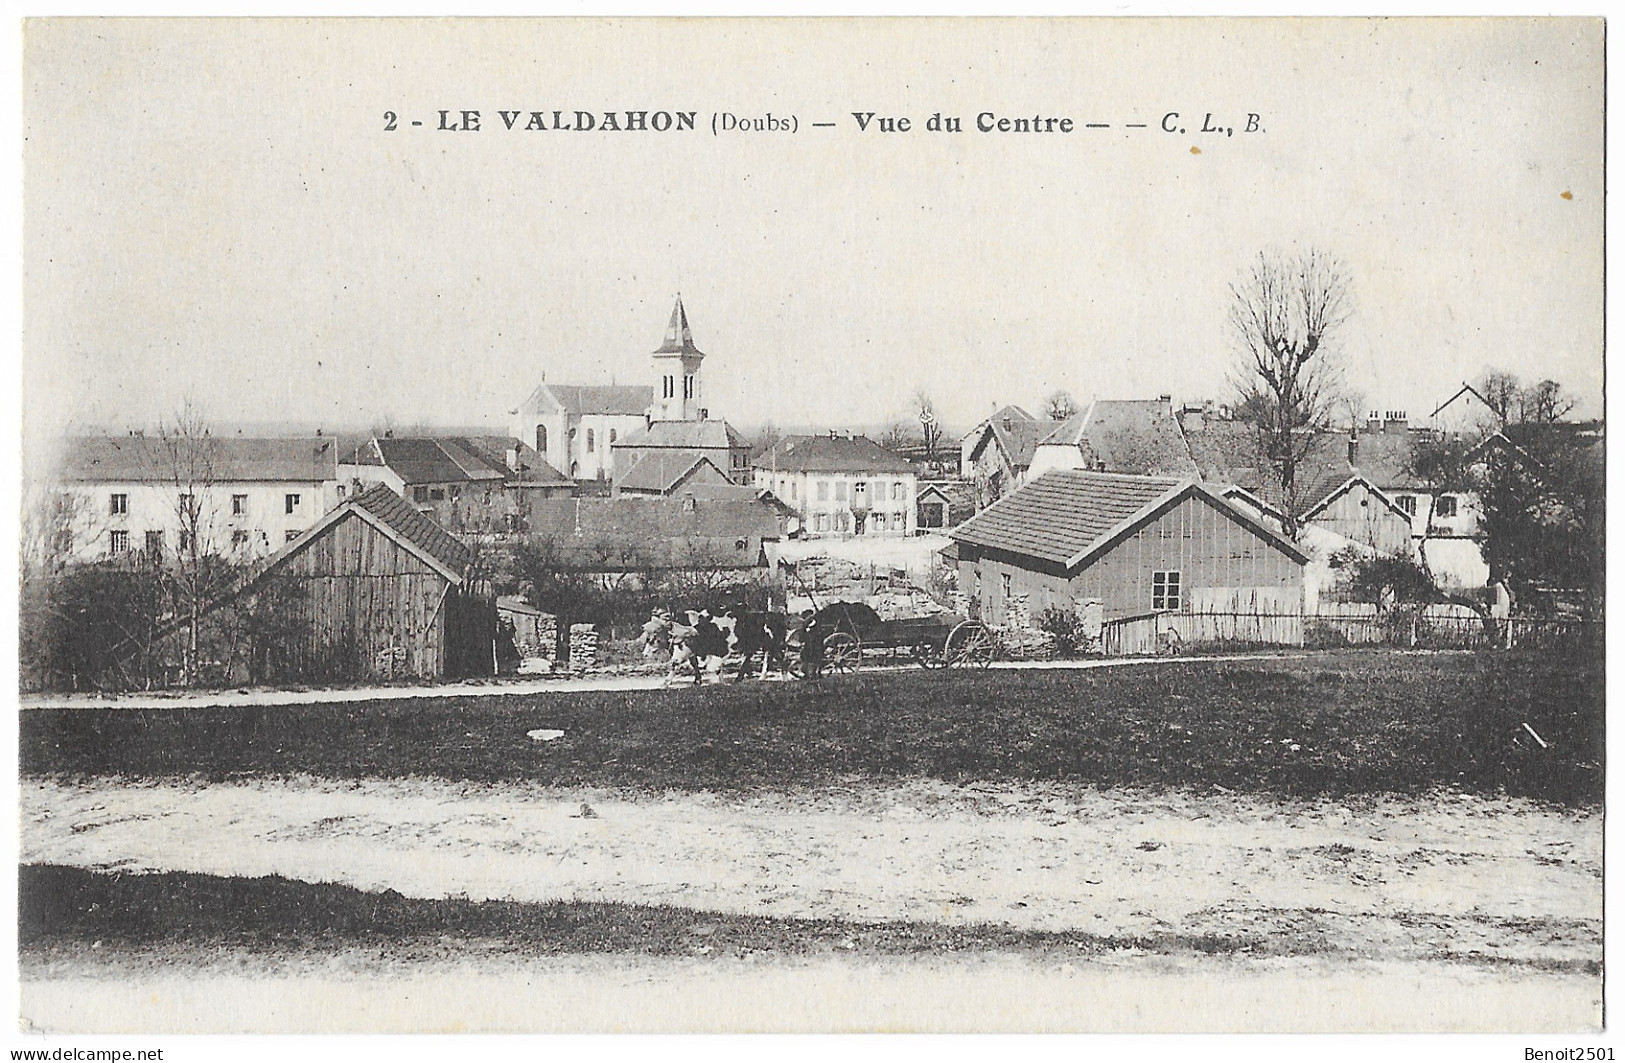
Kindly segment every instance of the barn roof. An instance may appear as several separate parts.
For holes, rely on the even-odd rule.
[[[373,439],[343,460],[357,464],[388,467],[407,485],[446,483],[488,483],[521,479],[528,484],[567,484],[571,482],[551,466],[532,448],[518,440],[500,436],[470,437],[382,437]],[[507,466],[506,451],[517,449],[523,475]]]
[[[957,542],[1003,550],[1073,568],[1085,563],[1129,532],[1188,495],[1200,495],[1224,513],[1300,562],[1307,560],[1299,549],[1236,509],[1205,486],[1191,480],[1058,469],[1035,479],[948,533]]]
[[[785,437],[753,461],[756,468],[788,472],[906,473],[913,471],[907,461],[864,436],[821,435],[795,435]]]
[[[313,483],[336,480],[337,441],[332,438],[257,438],[226,436],[195,439],[167,439],[157,436],[95,436],[69,438],[63,448],[59,474],[66,481],[94,483],[144,482],[165,483],[198,483],[202,477],[213,483],[248,482]]]
[[[656,450],[639,456],[622,476],[617,477],[616,486],[623,490],[668,494],[704,466],[709,466],[726,480],[727,473],[710,454],[692,450]]]

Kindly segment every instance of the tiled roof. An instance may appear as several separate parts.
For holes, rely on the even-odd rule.
[[[1301,508],[1312,507],[1354,475],[1362,475],[1381,490],[1421,486],[1406,470],[1414,451],[1416,432],[1392,430],[1357,432],[1354,461],[1349,460],[1349,435],[1342,430],[1319,433],[1297,472]],[[1261,451],[1256,429],[1244,422],[1220,420],[1206,417],[1201,427],[1187,426],[1184,437],[1204,481],[1238,485],[1278,506],[1281,489]]]
[[[374,445],[384,464],[407,484],[446,483],[461,483],[505,479],[509,471],[499,462],[491,462],[473,448],[455,439],[386,437],[375,440]]]
[[[957,541],[1004,550],[1069,566],[1131,517],[1187,487],[1189,481],[1067,470],[1051,472],[1035,479],[948,533]]]
[[[668,493],[689,476],[702,464],[708,464],[726,481],[728,472],[709,454],[691,450],[656,450],[639,456],[622,476],[616,477],[616,486],[623,490]]]
[[[864,436],[835,436],[797,435],[785,437],[754,460],[754,467],[785,472],[839,472],[904,473],[912,471],[912,467],[903,459]]]
[[[1126,532],[1152,518],[1162,508],[1188,494],[1199,496],[1298,562],[1308,560],[1301,550],[1196,481],[1059,469],[1039,477],[947,533],[957,542],[993,548],[1050,561],[1070,568],[1086,563]]]
[[[337,441],[330,438],[280,438],[208,437],[192,440],[168,440],[155,436],[97,436],[66,439],[60,467],[61,479],[79,482],[177,482],[177,475],[185,482],[279,482],[313,483],[336,480]]]
[[[572,484],[571,480],[553,467],[533,447],[521,440],[505,436],[460,436],[458,441],[476,452],[494,467],[502,468],[513,482],[528,486],[533,485],[557,486]],[[518,471],[507,470],[507,453],[516,448],[520,467]]]
[[[647,428],[633,431],[617,439],[613,446],[625,448],[673,448],[694,450],[713,449],[747,449],[748,445],[741,435],[723,420],[704,420],[700,421],[659,421],[651,423]]]
[[[393,530],[402,538],[413,543],[452,570],[462,574],[472,559],[472,551],[436,523],[386,486],[378,485],[351,500],[351,505],[364,509]]]
[[[1042,438],[1040,445],[1086,446],[1088,460],[1105,462],[1107,471],[1140,475],[1195,477],[1200,473],[1167,401],[1156,400],[1096,400],[1085,410],[1054,426]]]
[[[1001,423],[1005,420],[1016,421],[1037,422],[1036,418],[1023,408],[1012,404],[1002,407],[988,418],[977,424],[975,428],[965,435],[961,440],[979,436],[988,425],[997,422]]]
[[[755,567],[760,554],[751,547],[763,540],[776,541],[781,535],[779,519],[773,506],[757,499],[681,498],[643,497],[549,499],[536,501],[531,511],[531,538],[560,564],[596,572],[649,567]]]

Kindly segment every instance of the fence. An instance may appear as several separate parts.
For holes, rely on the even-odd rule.
[[[1603,621],[1560,618],[1513,617],[1500,619],[1487,626],[1481,616],[1461,606],[1434,606],[1424,610],[1379,614],[1374,606],[1328,603],[1317,613],[1202,611],[1152,613],[1109,620],[1102,625],[1100,651],[1107,656],[1130,656],[1192,651],[1207,648],[1240,649],[1276,646],[1323,648],[1377,646],[1436,649],[1530,649],[1563,653],[1602,648],[1604,633]]]

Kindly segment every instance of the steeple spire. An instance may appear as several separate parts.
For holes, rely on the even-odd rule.
[[[679,354],[703,357],[703,353],[694,344],[685,308],[679,292],[664,338],[664,343],[654,354]]]

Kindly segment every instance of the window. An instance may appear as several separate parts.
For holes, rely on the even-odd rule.
[[[789,496],[792,501],[797,500],[797,483],[793,479],[790,483],[790,491]]]
[[[341,484],[336,486],[336,494],[339,499],[343,499],[346,495],[346,486]]]
[[[1158,571],[1153,573],[1153,593],[1152,610],[1178,610],[1181,606],[1181,573],[1177,571]]]
[[[821,513],[816,516],[816,531],[823,532],[828,530],[828,514]]]
[[[290,515],[294,514],[300,505],[301,497],[299,493],[289,493],[285,495],[285,514]]]
[[[130,534],[128,530],[118,529],[109,532],[109,553],[116,556],[127,553],[130,548]]]
[[[663,377],[662,390],[662,397],[666,399],[673,398],[675,394],[674,379],[673,375],[667,375]]]
[[[458,500],[460,497],[460,486],[454,485],[448,488],[449,497],[454,501]]]
[[[178,538],[179,538],[178,549],[183,553],[190,552],[193,548],[195,540],[193,534],[189,531],[185,529],[181,529]]]
[[[617,430],[613,428],[609,429],[608,442],[612,446],[616,443],[618,435]]]
[[[128,495],[124,493],[115,493],[110,495],[109,511],[110,515],[127,515],[128,511]]]
[[[418,485],[413,487],[413,500],[417,503],[426,503],[428,500],[428,488],[423,485]]]
[[[817,481],[817,501],[827,501],[829,496],[829,482],[820,480],[822,481]]]
[[[1008,573],[1002,573],[1000,576],[1000,589],[1003,599],[1007,601],[1012,597],[1012,576]]]
[[[867,483],[859,481],[853,485],[853,504],[857,507],[865,507],[867,504]]]
[[[1415,496],[1409,495],[1402,495],[1397,498],[1397,503],[1400,509],[1408,516],[1414,517],[1416,512],[1416,500]]]
[[[1457,498],[1452,495],[1440,495],[1436,502],[1435,513],[1438,517],[1447,518],[1455,517],[1457,513]]]
[[[162,554],[164,547],[164,533],[160,530],[150,530],[145,533],[145,551],[151,555]]]
[[[872,516],[872,530],[876,532],[882,532],[886,530],[887,526],[887,518],[885,514],[881,513],[877,513]]]
[[[249,540],[249,532],[244,529],[237,529],[232,532],[231,540],[234,547],[240,548],[246,545]]]
[[[836,494],[835,496],[837,501],[846,501],[848,496],[848,483],[843,480],[837,480],[835,486]]]
[[[442,501],[445,497],[445,489],[441,487],[434,487],[429,489],[429,497],[431,501]]]
[[[233,494],[231,497],[231,511],[233,516],[240,516],[245,515],[247,511],[248,497],[246,494]]]
[[[545,455],[547,450],[547,430],[545,426],[538,424],[536,428],[536,439],[535,448],[538,453]]]
[[[586,451],[592,454],[595,450],[595,434],[594,430],[589,428],[586,433]]]
[[[194,519],[198,516],[198,509],[196,497],[192,494],[188,493],[184,493],[180,495],[179,501],[180,511],[183,517]]]
[[[285,542],[291,542],[297,539],[301,534],[300,530],[290,529],[285,532]]]
[[[905,484],[902,482],[895,482],[892,486],[892,490],[891,497],[893,501],[900,501],[904,500],[904,494]]]

